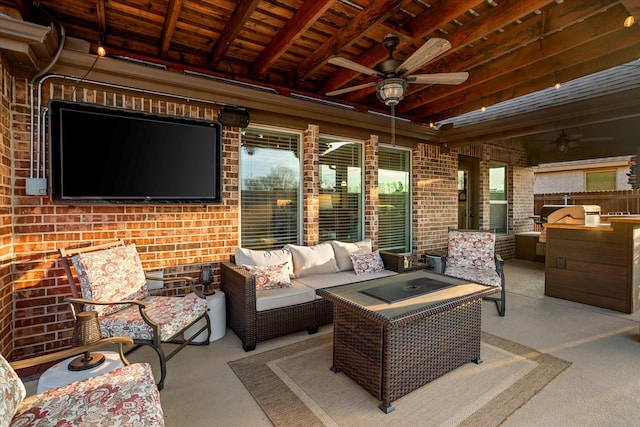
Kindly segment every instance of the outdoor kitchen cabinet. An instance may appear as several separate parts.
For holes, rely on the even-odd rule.
[[[600,226],[571,225],[567,224],[546,224],[547,234],[545,268],[545,295],[627,313],[632,313],[640,307],[640,218],[632,217],[607,218]]]

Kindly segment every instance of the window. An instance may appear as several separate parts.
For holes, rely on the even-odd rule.
[[[603,171],[585,172],[586,184],[586,191],[593,191],[616,190],[616,170],[607,170]]]
[[[406,150],[379,147],[379,175],[378,179],[379,215],[378,221],[379,231],[378,236],[380,249],[397,252],[408,252],[412,251],[411,242],[411,203],[410,196],[411,192],[410,171],[410,152]]]
[[[241,209],[241,247],[260,249],[277,248],[289,243],[297,244],[299,240],[299,232],[300,162],[299,157],[300,135],[264,129],[247,128],[241,136],[240,163]]]
[[[319,199],[319,235],[320,241],[330,240],[353,241],[361,240],[362,236],[363,203],[362,182],[362,144],[342,140],[320,137],[319,173],[320,190]]]
[[[490,203],[490,229],[498,233],[506,233],[508,229],[507,225],[508,220],[507,165],[491,163],[489,166],[489,181]]]

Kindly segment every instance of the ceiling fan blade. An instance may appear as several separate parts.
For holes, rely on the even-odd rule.
[[[370,82],[363,84],[359,85],[341,89],[333,91],[328,92],[324,95],[328,96],[332,96],[339,95],[350,92],[374,86],[378,83],[374,82]]]
[[[460,84],[464,82],[468,79],[469,74],[466,72],[455,72],[451,73],[425,74],[412,75],[405,78],[409,83],[428,84],[448,84],[455,85]]]
[[[373,69],[360,64],[345,58],[341,57],[333,57],[328,60],[329,63],[355,71],[368,75],[378,77],[384,77],[380,73]]]
[[[587,142],[585,143],[592,142],[602,142],[611,141],[615,138],[611,137],[584,137],[586,138],[581,138],[577,141],[582,142]]]
[[[451,48],[450,42],[444,39],[438,38],[431,38],[395,69],[396,73],[402,76],[404,76],[420,68],[432,59]]]

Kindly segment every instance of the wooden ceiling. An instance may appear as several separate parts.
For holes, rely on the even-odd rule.
[[[388,108],[377,99],[372,88],[332,97],[324,96],[329,91],[374,81],[373,77],[329,64],[330,57],[341,56],[371,68],[389,56],[381,42],[386,34],[397,34],[401,41],[393,57],[403,61],[432,37],[445,38],[453,47],[425,65],[415,73],[469,72],[469,79],[461,85],[410,85],[406,96],[396,108],[396,114],[419,124],[437,122],[488,106],[619,65],[640,57],[640,33],[638,23],[626,29],[622,22],[630,13],[639,18],[640,0],[456,0],[237,0],[41,0],[39,5],[64,26],[68,36],[90,41],[93,52],[101,39],[111,56],[120,56],[161,64],[176,72],[193,71],[270,88],[287,97],[293,93],[347,104],[361,111],[373,110],[388,113]],[[29,0],[0,0],[0,11],[33,23],[49,25],[51,20]]]

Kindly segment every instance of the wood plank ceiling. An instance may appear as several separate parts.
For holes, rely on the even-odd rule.
[[[361,111],[373,110],[388,113],[388,108],[376,98],[373,86],[330,98],[326,92],[378,80],[372,77],[327,63],[331,57],[341,56],[371,68],[388,57],[388,51],[380,44],[386,34],[396,34],[401,39],[393,57],[402,61],[433,37],[447,39],[453,47],[425,65],[416,73],[469,72],[469,79],[461,85],[411,84],[395,113],[418,124],[440,121],[540,90],[640,58],[640,33],[638,23],[627,29],[622,24],[626,17],[640,10],[640,0],[456,0],[237,0],[41,0],[40,4],[64,26],[69,36],[91,41],[94,52],[99,41],[104,43],[110,56],[121,56],[161,64],[176,72],[188,70],[271,88],[285,96],[295,93],[347,104]],[[47,25],[50,19],[27,0],[0,0],[0,11],[11,8],[26,21]]]

